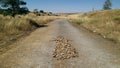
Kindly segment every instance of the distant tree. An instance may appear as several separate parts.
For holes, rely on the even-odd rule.
[[[2,12],[2,8],[0,6],[0,15]]]
[[[34,9],[34,14],[37,14],[35,15],[40,16],[40,11],[39,13],[38,9]]]
[[[40,13],[44,13],[44,10],[40,10]]]
[[[106,10],[107,10],[111,9],[112,5],[111,1],[110,0],[106,0],[104,6],[103,4],[103,9]]]
[[[54,14],[51,12],[49,12],[49,14]]]
[[[34,9],[34,12],[35,14],[38,13],[38,9]]]
[[[22,0],[0,0],[0,4],[3,5],[1,6],[9,9],[11,9],[12,16],[16,16],[15,15],[20,13],[20,6],[23,5],[27,5],[25,4],[27,3]]]

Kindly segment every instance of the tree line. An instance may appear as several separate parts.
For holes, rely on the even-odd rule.
[[[0,14],[2,14],[6,16],[6,15],[10,15],[14,17],[16,14],[27,14],[29,11],[30,10],[26,7],[20,7],[26,5],[27,3],[25,1],[21,0],[0,0],[0,6],[1,4],[0,10]],[[106,0],[103,6],[104,11],[105,10],[107,10],[111,9],[112,5],[111,1],[110,0]],[[39,11],[43,13],[45,11]],[[37,13],[37,10],[34,11]]]
[[[15,16],[17,14],[25,14],[29,12],[28,8],[26,7],[20,7],[26,5],[27,3],[25,1],[21,0],[0,0],[0,4],[2,8],[0,8],[0,13],[4,15],[8,15]]]

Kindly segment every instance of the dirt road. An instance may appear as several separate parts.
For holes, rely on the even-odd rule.
[[[117,47],[119,46],[115,44],[108,41],[97,35],[91,33],[83,28],[78,29],[74,27],[66,20],[62,19],[58,19],[48,24],[48,25],[49,26],[38,29],[32,33],[27,37],[22,40],[21,40],[15,44],[13,44],[18,46],[8,51],[2,55],[0,57],[0,68],[120,68],[120,48]],[[55,43],[54,41],[50,41],[52,40],[57,36],[58,36],[61,35],[68,39],[72,40],[72,45],[77,51],[79,55],[79,57],[72,58],[63,60],[55,60],[52,55],[53,53],[53,49],[54,49],[56,44]]]

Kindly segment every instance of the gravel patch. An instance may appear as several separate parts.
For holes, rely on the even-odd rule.
[[[53,58],[58,59],[56,60],[60,60],[69,59],[74,57],[78,57],[78,53],[75,48],[71,45],[70,40],[67,39],[62,36],[57,36],[55,40],[54,41],[56,42],[56,46],[53,51]]]

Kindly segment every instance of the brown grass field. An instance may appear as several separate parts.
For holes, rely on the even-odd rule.
[[[93,11],[85,13],[68,14],[60,14],[60,16],[50,15],[52,16],[47,15],[43,16],[38,16],[32,13],[30,13],[26,15],[18,15],[14,17],[14,18],[10,16],[6,16],[6,17],[2,15],[0,15],[0,52],[1,54],[4,50],[4,52],[11,48],[11,47],[8,46],[13,43],[19,39],[20,38],[29,34],[36,29],[42,27],[51,21],[56,19],[58,18],[62,18],[67,19],[77,26],[81,26],[95,33],[100,35],[104,38],[111,40],[116,43],[120,43],[120,9],[115,9],[113,10],[107,10]]]
[[[26,15],[18,15],[14,17],[16,18],[14,18],[10,16],[6,16],[0,15],[0,52],[1,54],[4,50],[4,52],[11,48],[9,45],[13,43],[19,39],[20,38],[24,36],[26,36],[36,29],[42,27],[43,27],[49,22],[55,19],[57,17],[55,16],[38,16],[32,13],[30,13]]]
[[[73,23],[84,27],[91,31],[100,35],[103,36],[103,37],[118,43],[120,43],[120,9],[114,9],[112,10],[105,10],[97,11],[93,11],[86,13],[78,14],[68,15],[67,18]]]

